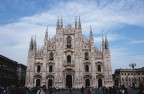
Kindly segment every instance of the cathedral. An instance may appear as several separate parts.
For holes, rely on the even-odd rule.
[[[48,37],[48,28],[47,26],[46,31],[44,39],[44,45],[40,48],[37,47],[36,37],[35,39],[31,38],[28,54],[28,59],[26,77],[26,86],[29,87],[36,87],[44,85],[46,85],[46,87],[67,88],[80,88],[83,86],[85,87],[90,86],[96,88],[106,86],[104,87],[109,87],[113,86],[112,76],[112,72],[110,54],[109,44],[107,38],[107,37],[102,38],[102,48],[99,48],[95,47],[93,34],[91,26],[90,27],[90,34],[89,38],[84,37],[82,34],[81,21],[79,16],[78,20],[76,17],[74,26],[71,25],[63,26],[63,20],[58,18],[56,28],[56,34],[51,38]]]

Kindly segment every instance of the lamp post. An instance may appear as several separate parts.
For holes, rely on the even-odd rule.
[[[133,70],[136,65],[135,63],[130,63],[129,66],[132,67]]]
[[[135,88],[135,81],[136,79],[135,78],[135,74],[133,74],[133,78],[132,80],[134,81],[132,84],[132,87]],[[130,63],[129,66],[133,69],[133,73],[134,73],[134,67],[137,65],[134,63]]]

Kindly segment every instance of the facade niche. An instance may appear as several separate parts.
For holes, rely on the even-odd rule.
[[[72,40],[70,36],[68,36],[67,39],[67,48],[71,48],[71,42]]]
[[[37,67],[37,72],[40,72],[41,68],[41,66],[39,64]]]
[[[49,58],[52,62],[53,58],[53,54],[54,53],[50,52],[49,57]]]
[[[52,72],[53,70],[53,68],[51,64],[49,67],[49,72]]]
[[[98,70],[100,73],[101,69],[101,65],[98,65]]]
[[[84,57],[85,55],[85,60],[88,60],[89,59],[89,55],[86,51],[85,53]]]
[[[86,72],[89,72],[89,66],[87,64],[85,67]]]
[[[71,56],[69,54],[67,57],[67,63],[71,63]]]

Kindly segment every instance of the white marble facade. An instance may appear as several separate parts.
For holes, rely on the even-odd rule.
[[[47,27],[44,40],[44,44],[41,48],[37,48],[37,44],[36,39],[31,38],[30,45],[28,53],[28,61],[27,65],[26,82],[26,86],[29,87],[33,87],[45,85],[48,87],[64,88],[69,87],[76,88],[80,88],[83,86],[99,87],[106,86],[104,87],[109,87],[113,85],[112,76],[112,72],[110,56],[110,51],[108,42],[107,37],[103,38],[102,36],[102,48],[96,48],[94,44],[94,40],[91,25],[90,28],[90,37],[86,38],[82,35],[82,31],[80,18],[76,18],[75,21],[75,26],[69,25],[63,27],[63,23],[62,19],[58,19],[56,29],[56,34],[52,38],[48,38],[48,29]]]

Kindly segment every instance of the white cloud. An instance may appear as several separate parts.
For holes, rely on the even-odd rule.
[[[101,44],[102,42],[102,37],[105,39],[107,36],[107,39],[109,42],[114,41],[120,40],[124,38],[124,36],[119,34],[113,33],[107,33],[109,34],[98,36],[94,36],[94,40],[95,44]]]
[[[132,41],[129,43],[138,44],[144,44],[144,40],[134,40],[136,41]]]
[[[140,68],[144,66],[144,62],[143,64],[144,58],[141,57],[144,57],[144,55],[139,54],[135,54],[131,51],[127,51],[129,50],[125,48],[115,47],[111,49],[111,58],[113,73],[115,69],[124,68],[130,68],[129,64],[132,63],[136,63],[137,67],[136,65],[136,68]]]

